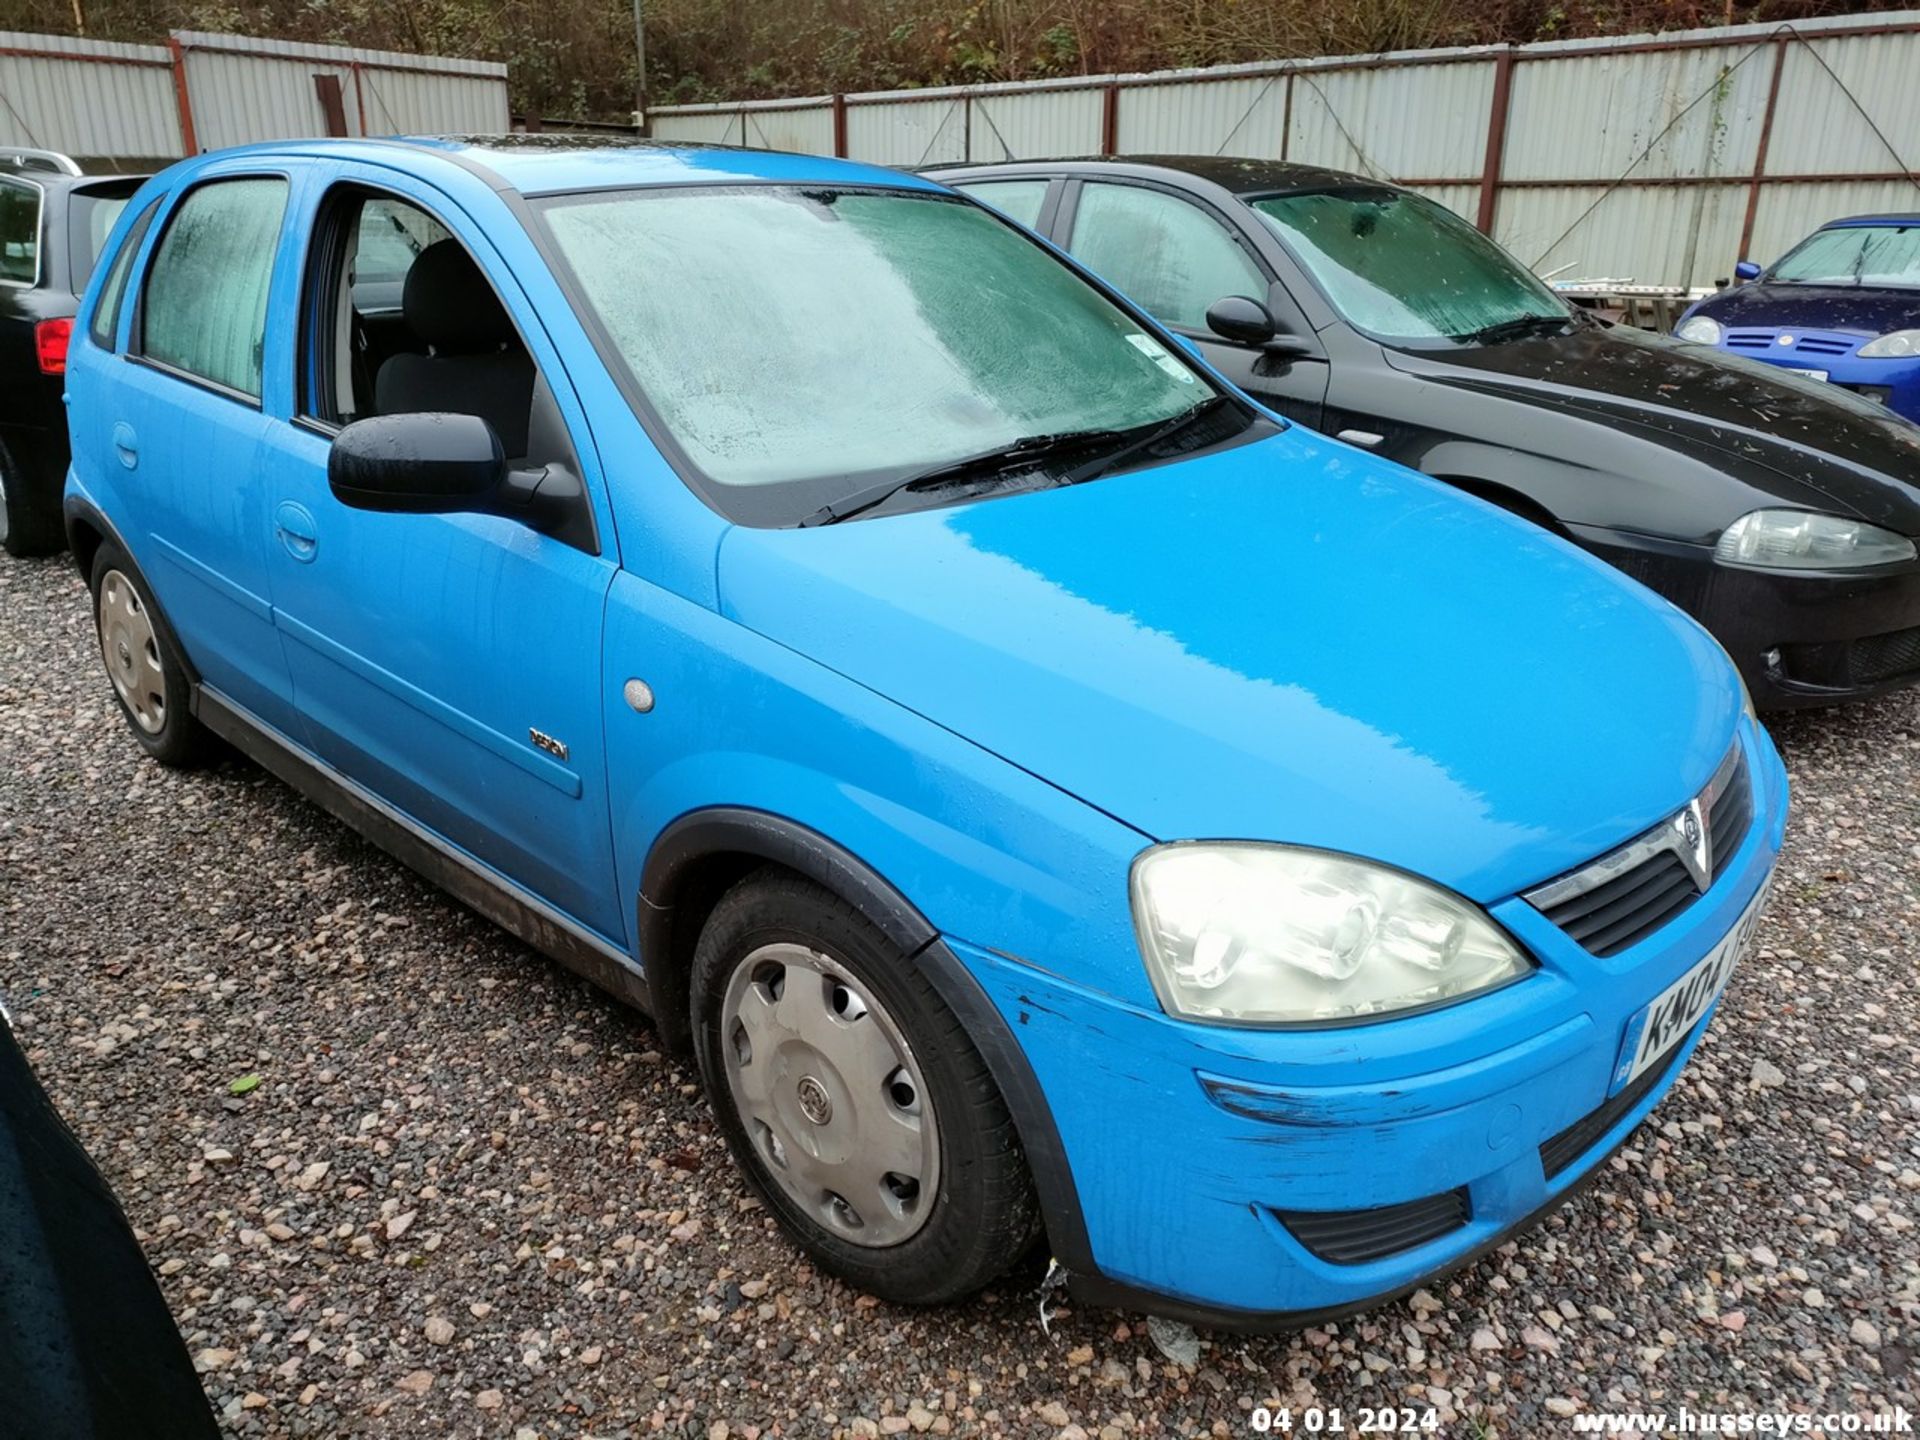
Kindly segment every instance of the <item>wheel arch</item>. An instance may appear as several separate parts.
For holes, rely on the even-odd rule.
[[[1051,1251],[1071,1272],[1095,1272],[1089,1239],[1061,1137],[1042,1089],[1010,1025],[925,915],[875,868],[831,838],[786,817],[747,807],[718,806],[689,812],[667,825],[653,842],[644,864],[636,912],[636,936],[655,1023],[669,1052],[684,1057],[692,1053],[689,982],[693,952],[705,920],[726,890],[753,871],[771,863],[806,877],[859,909],[929,980],[960,1021],[987,1064],[1015,1123],[1039,1197]]]
[[[1569,530],[1548,508],[1535,498],[1500,482],[1472,475],[1436,473],[1432,477],[1529,521],[1565,539],[1574,539]]]
[[[91,592],[92,571],[99,549],[109,542],[125,556],[147,601],[156,628],[180,658],[190,686],[198,688],[200,674],[189,650],[172,624],[163,600],[120,533],[91,502],[69,495],[63,510],[70,553],[80,576]]]

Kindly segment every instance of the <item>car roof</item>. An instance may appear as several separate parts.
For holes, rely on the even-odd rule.
[[[394,166],[399,151],[410,151],[422,172],[442,162],[482,174],[495,188],[532,196],[591,190],[702,184],[789,183],[831,185],[868,185],[933,190],[933,183],[897,171],[831,157],[691,143],[566,134],[507,134],[499,135],[410,136],[387,139],[323,139],[266,143],[211,153],[203,159],[236,154],[263,156],[357,158]]]
[[[1878,213],[1839,218],[1825,223],[1821,229],[1884,225],[1907,226],[1920,225],[1920,213]]]
[[[1027,173],[1055,173],[1065,170],[1092,172],[1104,168],[1139,174],[1172,172],[1201,180],[1239,196],[1322,188],[1332,185],[1367,185],[1393,189],[1392,183],[1349,172],[1282,160],[1227,156],[1143,155],[1065,157],[1053,160],[958,164],[926,167],[924,173],[938,179],[986,171],[1004,174]]]

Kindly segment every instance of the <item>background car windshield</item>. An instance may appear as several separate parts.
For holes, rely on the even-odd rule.
[[[1767,280],[1781,283],[1899,287],[1920,287],[1920,225],[1894,226],[1850,226],[1818,231],[1801,243],[1767,272]]]
[[[714,485],[714,502],[736,519],[785,524],[860,488],[1034,436],[1137,427],[1168,419],[1214,393],[1189,366],[1034,241],[978,205],[938,195],[773,186],[568,196],[549,203],[545,217],[588,305],[635,382],[693,465]]]
[[[1569,310],[1545,285],[1475,229],[1446,208],[1417,195],[1390,190],[1352,189],[1298,193],[1255,199],[1250,202],[1322,288],[1331,304],[1356,328],[1385,341],[1463,340],[1486,328],[1528,318],[1565,319]]]

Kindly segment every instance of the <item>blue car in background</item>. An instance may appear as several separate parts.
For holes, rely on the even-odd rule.
[[[1737,285],[1698,301],[1675,326],[1676,337],[1790,369],[1860,394],[1920,422],[1920,214],[1880,214],[1834,220],[1813,233],[1769,268],[1742,260],[1736,268]]]
[[[1296,1323],[1391,1297],[1497,1242],[1567,1196],[1659,1101],[1698,1040],[1762,908],[1787,816],[1786,775],[1724,652],[1684,614],[1541,528],[1257,408],[1130,303],[1025,230],[934,182],[827,158],[554,140],[288,142],[183,161],[135,196],[84,304],[68,366],[75,459],[64,506],[111,682],[134,739],[163,764],[188,765],[220,736],[515,933],[652,1015],[668,1047],[693,1059],[735,1158],[771,1212],[824,1270],[897,1302],[944,1302],[992,1281],[1041,1240],[1091,1297],[1239,1325]]]

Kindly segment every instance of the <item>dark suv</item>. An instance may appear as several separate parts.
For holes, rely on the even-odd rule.
[[[64,547],[61,492],[70,455],[62,400],[67,349],[74,314],[101,247],[143,176],[45,151],[0,147],[0,538],[9,554],[22,555],[49,553]]]

